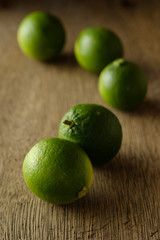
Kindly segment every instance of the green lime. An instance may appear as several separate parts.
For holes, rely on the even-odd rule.
[[[26,156],[23,165],[23,172],[25,181],[30,190],[37,196],[43,200],[57,204],[66,204],[72,202],[85,195],[92,183],[93,177],[93,169],[90,161],[88,157],[84,151],[77,145],[69,141],[61,139],[55,138],[51,138],[42,141],[36,144],[29,152]]]
[[[147,82],[146,77],[143,72],[136,64],[129,61],[127,61],[123,59],[118,59],[113,62],[104,68],[104,69],[101,73],[99,79],[99,90],[100,94],[105,101],[111,106],[121,110],[130,110],[134,108],[140,104],[143,100],[146,94],[147,88]]]
[[[17,37],[19,45],[21,49],[24,53],[32,58],[43,61],[54,59],[61,51],[64,45],[65,41],[65,32],[62,24],[58,18],[48,13],[40,11],[38,11],[30,14],[25,17],[22,21],[18,29]]]
[[[99,105],[93,104],[81,104],[75,106],[68,111],[63,117],[60,123],[59,128],[59,137],[65,139],[69,140],[80,145],[85,151],[88,155],[93,165],[100,165],[107,162],[115,156],[118,152],[120,148],[122,139],[122,131],[120,123],[116,116],[110,111],[104,107]]]
[[[81,32],[76,41],[74,50],[76,58],[79,64],[85,69],[92,72],[96,73],[100,73],[101,70],[108,64],[114,60],[123,56],[123,47],[121,42],[118,36],[110,30],[100,27],[92,27],[86,29]]]

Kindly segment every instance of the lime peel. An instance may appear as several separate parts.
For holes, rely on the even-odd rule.
[[[120,110],[127,111],[129,111],[135,108],[142,103],[146,95],[147,91],[147,79],[144,73],[137,64],[134,63],[123,59],[117,59],[105,67],[101,73],[99,77],[99,85],[98,83],[99,92],[103,100],[109,105]]]
[[[66,139],[77,144],[86,152],[90,159],[93,165],[100,165],[105,163],[112,159],[118,152],[121,146],[122,138],[122,130],[121,125],[118,119],[111,111],[100,105],[94,104],[80,104],[75,106],[70,109],[66,113],[62,118],[59,127],[59,137],[62,139]],[[69,128],[63,123],[67,119],[72,120],[76,123],[73,128]]]
[[[41,61],[49,61],[54,59],[59,55],[62,50],[66,40],[66,36],[65,31],[63,25],[60,20],[55,16],[46,12],[42,11],[37,11],[31,13],[24,18],[20,24],[17,33],[17,38],[19,46],[24,54],[34,59]]]
[[[67,204],[75,201],[79,198],[84,196],[87,192],[91,186],[93,181],[93,168],[89,158],[85,152],[77,145],[69,141],[63,139],[55,138],[51,138],[43,140],[35,145],[31,149],[24,159],[23,167],[23,171],[24,179],[29,189],[38,197],[45,201],[57,204]]]
[[[119,38],[114,32],[108,29],[101,27],[91,27],[83,30],[79,35],[75,43],[74,50],[75,55],[76,59],[80,66],[89,71],[95,73],[99,74],[103,69],[108,64],[116,59],[121,58],[123,55],[123,46],[120,39]]]

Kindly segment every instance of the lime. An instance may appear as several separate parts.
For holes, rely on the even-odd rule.
[[[85,195],[92,183],[93,177],[93,169],[90,161],[88,157],[84,151],[77,145],[69,141],[61,139],[55,138],[52,138],[43,140],[35,145],[29,152],[26,156],[23,165],[23,172],[25,181],[30,190],[37,196],[43,200],[57,204],[66,204],[72,202]]]
[[[143,72],[136,64],[129,61],[127,61],[123,59],[118,59],[113,62],[104,68],[104,69],[101,73],[99,79],[99,90],[100,94],[105,101],[111,106],[121,110],[130,110],[134,108],[140,104],[143,100],[146,94],[147,88],[147,81],[145,76]]]
[[[21,49],[24,53],[32,58],[43,61],[49,60],[53,59],[59,54],[63,47],[65,42],[65,32],[63,27],[62,24],[58,18],[48,13],[40,11],[38,11],[30,14],[25,17],[22,21],[18,29],[17,37],[19,45]]]
[[[81,32],[76,41],[74,50],[76,58],[79,64],[85,69],[92,72],[96,73],[100,73],[101,70],[108,64],[114,60],[123,56],[123,49],[122,44],[118,36],[110,30],[100,27],[92,27],[86,29]]]
[[[120,123],[116,116],[110,111],[104,107],[99,105],[93,104],[81,104],[75,106],[68,111],[63,117],[60,123],[59,128],[59,137],[65,139],[69,140],[80,145],[84,149],[88,155],[93,165],[100,165],[107,162],[115,156],[119,150],[121,145],[122,137],[122,131]]]

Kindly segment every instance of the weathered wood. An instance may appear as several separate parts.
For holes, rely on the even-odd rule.
[[[74,240],[78,239],[113,240],[146,240],[151,239],[160,240],[160,127],[160,28],[160,1],[136,1],[127,8],[123,6],[122,1],[91,0],[87,1],[49,1],[35,1],[11,1],[9,8],[0,8],[0,144],[0,240]],[[70,107],[79,103],[96,103],[109,107],[103,101],[99,95],[97,87],[98,76],[87,72],[79,67],[73,56],[73,47],[76,37],[83,28],[96,25],[108,27],[116,32],[121,37],[125,50],[125,58],[134,61],[142,67],[148,78],[148,93],[145,101],[139,108],[132,112],[126,113],[110,108],[119,118],[123,127],[123,145],[118,155],[107,166],[94,169],[94,183],[86,197],[70,205],[60,206],[49,204],[38,199],[29,191],[24,182],[22,172],[23,159],[28,151],[36,142],[49,137],[57,137],[59,123],[62,116]],[[62,56],[55,62],[48,64],[37,62],[28,58],[21,53],[16,40],[16,32],[20,21],[26,14],[37,9],[49,10],[61,18],[67,32],[67,41]]]

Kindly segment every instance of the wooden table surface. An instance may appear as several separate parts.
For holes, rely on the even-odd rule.
[[[7,7],[0,7],[0,240],[85,240],[89,239],[100,240],[160,240],[160,235],[160,1],[137,1],[128,8],[119,1],[92,0],[84,1],[16,1],[11,0]],[[59,206],[47,203],[39,199],[32,194],[24,183],[22,171],[22,166],[25,155],[34,144],[43,139],[58,136],[58,126],[61,118],[70,107],[80,103],[97,103],[109,108],[117,115],[123,127],[123,143],[119,154],[108,164],[102,167],[94,169],[94,182],[86,197],[72,204],[65,206]],[[144,70],[148,79],[148,92],[144,103],[132,112],[121,112],[109,107],[101,98],[97,88],[98,76],[90,73],[79,67],[73,56],[73,45],[80,31],[86,27],[99,25],[112,29],[120,36],[124,45],[125,53],[125,58],[135,62]],[[39,9],[50,11],[55,14],[63,21],[67,34],[67,41],[62,55],[55,62],[48,64],[37,62],[23,55],[18,46],[16,39],[16,31],[21,20],[26,14]]]

